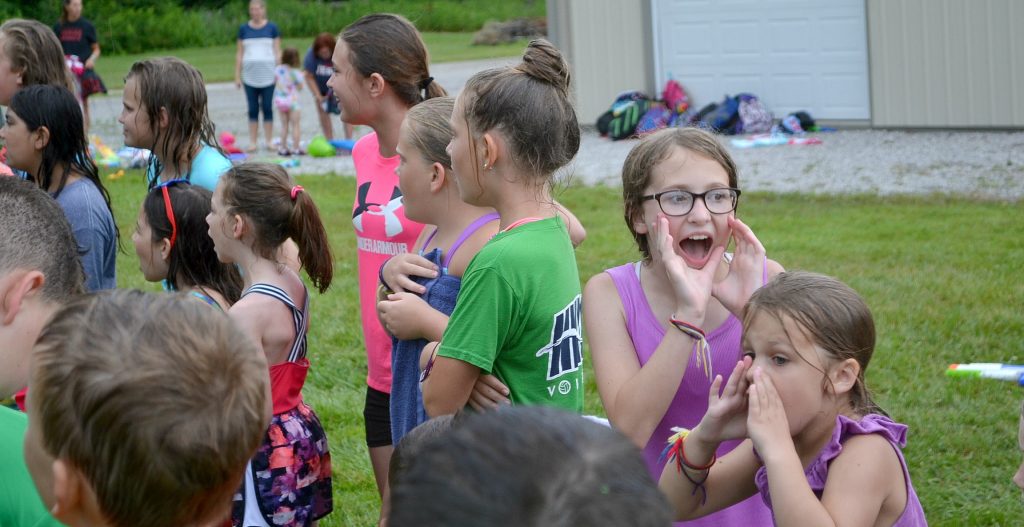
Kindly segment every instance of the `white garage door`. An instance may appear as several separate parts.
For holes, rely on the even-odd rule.
[[[870,119],[866,16],[864,0],[652,0],[652,7],[656,81],[659,89],[670,76],[681,82],[696,107],[721,100],[723,95],[747,92],[757,95],[778,118],[796,110],[805,110],[818,119]]]

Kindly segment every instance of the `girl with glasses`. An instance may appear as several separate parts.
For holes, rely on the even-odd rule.
[[[584,318],[598,389],[610,421],[644,451],[645,463],[656,481],[665,466],[661,454],[673,426],[694,427],[707,410],[707,395],[715,374],[728,375],[741,355],[741,324],[737,316],[752,293],[783,269],[779,264],[766,258],[766,251],[750,229],[735,216],[739,195],[736,167],[729,154],[709,132],[693,128],[671,128],[646,137],[629,153],[623,168],[624,218],[639,247],[643,259],[606,270],[590,279],[584,291]],[[756,496],[701,520],[697,525],[772,525],[771,514]],[[729,452],[739,442],[723,443],[718,455]],[[735,240],[734,253],[725,252],[731,240]]]

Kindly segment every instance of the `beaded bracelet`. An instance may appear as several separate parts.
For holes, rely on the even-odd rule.
[[[685,322],[676,318],[673,314],[669,319],[670,323],[680,331],[695,340],[696,344],[695,348],[697,365],[701,367],[709,382],[713,380],[712,364],[710,355],[711,350],[704,331],[696,326]]]

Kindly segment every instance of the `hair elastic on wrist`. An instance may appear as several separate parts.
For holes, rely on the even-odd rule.
[[[419,379],[419,382],[422,383],[427,379],[430,374],[436,358],[437,351],[439,347],[440,343],[435,344],[428,359],[427,363],[424,368]]]
[[[392,255],[385,260],[381,265],[378,270],[378,276],[380,285],[384,286],[386,290],[392,293],[395,291],[385,280],[383,271],[388,262],[397,255]]]
[[[706,333],[700,328],[696,326],[683,321],[673,315],[668,319],[672,325],[681,332],[695,340],[696,363],[703,371],[709,382],[713,380],[713,375],[711,359],[711,349],[706,337]]]

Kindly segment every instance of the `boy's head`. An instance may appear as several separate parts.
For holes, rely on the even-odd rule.
[[[565,526],[578,525],[639,526],[668,526],[671,522],[669,505],[650,476],[636,447],[617,431],[566,412],[545,407],[508,407],[497,411],[469,416],[450,431],[420,447],[427,454],[414,457],[392,491],[392,512],[388,523],[393,527],[413,525]]]
[[[33,351],[28,405],[29,425],[25,441],[25,460],[45,504],[56,518],[69,525],[166,526],[217,524],[225,518],[247,462],[260,442],[270,419],[269,380],[264,354],[225,315],[184,294],[119,290],[77,297],[57,313],[43,331]]]
[[[75,296],[84,292],[84,276],[78,253],[78,245],[62,210],[55,200],[32,183],[13,177],[0,177],[0,247],[0,343],[0,398],[5,398],[24,387],[28,380],[28,360],[34,341],[51,313]]]

